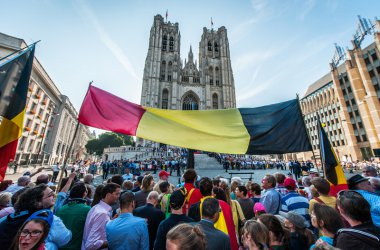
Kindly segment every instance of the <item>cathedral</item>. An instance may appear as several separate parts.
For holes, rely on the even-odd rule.
[[[195,60],[191,46],[187,58],[183,61],[180,55],[180,33],[178,23],[166,22],[161,15],[156,15],[150,32],[148,53],[146,58],[143,77],[141,100],[141,105],[154,108],[181,110],[198,110],[217,109],[236,108],[236,102],[234,80],[231,64],[230,55],[229,44],[227,36],[227,29],[223,26],[216,30],[204,28],[199,45],[199,61]]]

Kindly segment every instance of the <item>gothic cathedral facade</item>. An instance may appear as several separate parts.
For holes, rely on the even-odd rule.
[[[236,102],[234,80],[231,64],[229,45],[226,28],[223,26],[216,30],[204,28],[199,45],[199,65],[194,58],[191,45],[187,60],[183,62],[180,55],[180,33],[178,23],[165,22],[161,15],[156,15],[150,33],[148,53],[146,58],[142,84],[141,105],[154,108],[181,110],[199,110],[236,108]]]

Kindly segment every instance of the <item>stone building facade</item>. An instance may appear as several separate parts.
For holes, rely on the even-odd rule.
[[[30,164],[51,164],[55,162],[63,162],[64,157],[68,154],[70,155],[70,160],[79,159],[83,159],[86,155],[84,146],[90,137],[90,133],[87,127],[81,124],[74,144],[72,152],[68,152],[68,147],[74,133],[77,115],[77,112],[67,97],[62,94],[36,57],[35,56],[30,80],[26,105],[26,111],[24,119],[24,129],[18,143],[18,148],[15,160],[21,165]],[[25,40],[0,33],[0,58],[20,49],[27,46]]]
[[[186,110],[197,110],[235,108],[236,102],[234,80],[231,63],[229,45],[226,27],[221,27],[216,30],[204,28],[199,45],[199,65],[196,59],[195,61],[191,46],[188,54],[188,58],[183,62],[180,55],[180,41],[181,37],[178,23],[165,22],[161,15],[156,15],[150,32],[148,53],[146,58],[142,84],[141,105],[152,107],[165,109]]]
[[[363,49],[353,42],[353,49],[346,50],[346,58],[342,64],[338,66],[331,64],[331,71],[309,87],[304,97],[300,100],[306,123],[316,156],[320,154],[318,152],[319,143],[318,139],[317,120],[318,114],[321,121],[326,124],[325,129],[334,148],[338,157],[343,161],[367,160],[374,156],[374,150],[380,149],[380,47],[380,21],[377,20],[374,35],[374,42]],[[311,152],[298,155],[298,158],[311,159]]]

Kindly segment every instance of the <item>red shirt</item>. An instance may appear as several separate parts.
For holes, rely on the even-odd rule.
[[[190,197],[189,198],[188,207],[189,209],[191,205],[196,203],[199,202],[202,197],[203,197],[199,189],[195,188],[194,184],[190,183],[185,183],[184,186],[186,190],[188,195],[189,195],[190,191],[194,188]],[[183,213],[187,214],[186,213],[186,208],[184,205],[183,209]]]

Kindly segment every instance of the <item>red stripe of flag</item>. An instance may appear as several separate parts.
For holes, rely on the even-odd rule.
[[[142,116],[145,112],[145,109],[141,106],[127,101],[100,89],[90,85],[80,110],[78,119],[82,124],[97,128],[129,135],[135,136],[138,125]]]
[[[9,163],[11,161],[15,158],[18,141],[19,140],[14,140],[14,141],[7,144],[0,148],[0,181],[3,181],[5,177],[6,170]]]

